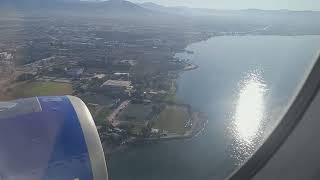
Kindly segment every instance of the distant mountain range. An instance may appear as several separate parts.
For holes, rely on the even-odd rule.
[[[134,13],[141,12],[146,12],[150,11],[138,5],[128,1],[122,0],[110,0],[108,1],[100,2],[96,2],[98,6],[105,8],[107,10],[112,11],[129,12],[136,12]]]
[[[0,3],[4,4],[3,3],[17,6],[22,7],[26,6],[31,7],[37,7],[41,6],[50,5],[52,8],[54,4],[65,4],[65,3],[69,4],[68,8],[78,7],[80,6],[89,8],[92,7],[100,9],[105,7],[105,10],[114,12],[118,11],[137,12],[148,12],[152,11],[154,12],[170,14],[189,15],[213,15],[220,14],[218,15],[229,13],[255,14],[268,13],[280,13],[282,14],[295,12],[304,13],[316,13],[313,11],[300,11],[278,10],[271,10],[273,11],[265,10],[254,9],[240,10],[225,10],[203,9],[196,8],[178,7],[167,7],[163,6],[150,2],[137,4],[124,0],[115,0],[103,1],[91,0],[87,1],[79,0],[0,0]]]
[[[72,2],[76,3],[81,1],[79,0],[0,0],[0,3],[14,4],[17,5],[32,5],[30,4],[34,5],[36,3],[42,3],[40,4],[47,3],[68,3]]]
[[[115,14],[123,13],[127,13],[125,14],[132,13],[136,14],[147,13],[151,11],[136,4],[128,1],[122,0],[97,1],[91,1],[69,0],[0,0],[0,9],[6,5],[6,7],[10,6],[17,7],[21,9],[28,8],[28,9],[32,8],[41,10],[41,8],[52,9],[61,9],[73,11],[78,12],[84,12],[89,13],[87,12],[100,13],[117,13]]]
[[[256,9],[234,10],[222,10],[180,7],[168,7],[149,2],[147,3],[134,3],[124,0],[95,1],[95,0],[86,1],[80,0],[0,0],[0,17],[13,16],[21,16],[26,17],[30,16],[37,17],[52,17],[90,19],[99,18],[99,22],[108,22],[111,24],[120,24],[125,27],[126,25],[131,26],[145,27],[152,26],[163,26],[174,29],[178,33],[180,29],[192,31],[195,27],[203,31],[212,32],[245,32],[255,28],[256,30],[265,29],[265,34],[319,34],[320,30],[320,21],[316,21],[320,18],[320,11],[301,11],[279,10],[262,10]],[[102,21],[100,18],[106,18]]]
[[[319,11],[294,11],[285,9],[277,10],[271,10],[251,9],[231,10],[224,10],[200,8],[177,7],[167,7],[156,4],[151,2],[146,2],[148,3],[143,3],[139,4],[140,6],[154,11],[173,14],[188,15],[201,15],[199,16],[206,15],[225,15],[230,14],[228,15],[235,14],[250,15],[255,14],[253,15],[262,14],[272,14],[277,15],[282,14],[311,14],[320,13]]]
[[[41,7],[50,8],[52,9],[57,8],[79,12],[85,12],[89,13],[92,12],[102,14],[100,13],[125,14],[132,14],[137,15],[146,14],[154,16],[161,15],[172,15],[195,16],[224,16],[228,17],[237,16],[262,16],[269,15],[273,16],[282,15],[289,15],[296,14],[301,15],[320,14],[320,12],[308,11],[300,11],[278,10],[261,10],[257,9],[237,10],[225,10],[203,9],[198,8],[176,7],[168,7],[149,2],[136,4],[125,0],[119,0],[99,1],[93,0],[89,1],[77,0],[0,0],[0,8],[5,6],[2,4],[10,5],[21,8],[25,8],[25,7],[37,9]]]

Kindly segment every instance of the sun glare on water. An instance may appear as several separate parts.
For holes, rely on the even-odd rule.
[[[241,159],[250,155],[254,151],[262,133],[265,116],[265,95],[267,90],[266,86],[261,77],[258,73],[249,73],[240,83],[239,89],[237,95],[238,96],[236,101],[235,108],[232,125],[232,134],[235,140],[234,149],[236,153],[237,158]]]
[[[251,74],[249,80],[245,82],[243,89],[240,90],[239,97],[237,104],[235,115],[235,121],[236,129],[240,138],[249,143],[251,143],[251,141],[257,134],[264,117],[264,105],[265,85],[261,82],[259,80],[254,74]]]

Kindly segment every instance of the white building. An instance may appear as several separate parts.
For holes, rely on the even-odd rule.
[[[111,93],[118,93],[123,94],[121,93],[129,94],[133,87],[131,86],[131,82],[129,81],[112,80],[111,80],[107,80],[109,81],[104,82],[101,86],[102,89]]]

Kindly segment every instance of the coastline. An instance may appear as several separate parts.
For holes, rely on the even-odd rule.
[[[190,130],[188,130],[182,135],[174,133],[169,133],[165,136],[151,137],[144,138],[140,137],[131,137],[122,142],[120,145],[112,145],[104,143],[103,144],[105,150],[107,155],[110,155],[117,152],[124,151],[130,147],[131,146],[142,144],[149,144],[162,142],[167,141],[180,140],[184,140],[191,139],[198,136],[199,135],[204,131],[206,126],[208,122],[208,119],[205,114],[200,112],[194,111],[191,105],[187,104],[175,103],[171,102],[167,102],[168,105],[182,106],[187,108],[188,112],[189,112],[191,121],[189,122],[193,125],[191,125]],[[186,71],[191,71],[196,69],[200,67],[199,66],[191,63],[187,63],[187,64],[184,68],[177,71],[178,76],[177,77],[179,77],[180,73],[182,73]],[[173,81],[175,85],[175,90],[173,94],[176,95],[177,89],[178,89],[177,78],[174,78]]]
[[[182,135],[171,133],[166,136],[154,137],[145,138],[139,137],[130,137],[124,141],[119,145],[106,144],[105,142],[102,143],[104,147],[105,153],[107,156],[117,152],[125,151],[131,146],[142,144],[149,144],[162,142],[167,141],[180,140],[184,140],[191,139],[201,134],[204,130],[208,122],[208,119],[204,113],[197,112],[192,109],[191,105],[187,104],[183,104],[177,103],[167,102],[168,104],[182,106],[186,106],[190,114],[190,118],[192,118],[192,126],[190,130],[186,131],[186,133]],[[172,93],[175,98],[179,86],[177,83],[177,79],[180,77],[181,73],[198,69],[200,66],[186,60],[180,59],[184,64],[183,68],[173,71],[178,75],[172,79],[173,83],[175,87]],[[193,54],[194,52],[189,51],[186,49],[188,45],[199,42],[208,40],[213,37],[211,36],[186,44],[182,49],[174,51],[171,57],[175,57],[178,52],[184,52],[189,54]]]
[[[173,134],[169,134],[168,136],[158,137],[141,138],[133,137],[129,138],[116,147],[116,145],[110,146],[109,144],[103,143],[102,142],[107,157],[114,153],[120,152],[126,150],[132,146],[144,144],[150,144],[163,142],[167,141],[182,140],[186,140],[191,139],[198,136],[204,131],[206,126],[208,122],[208,120],[205,116],[205,115],[199,112],[193,112],[194,119],[194,123],[195,125],[188,131],[184,134],[183,135]]]

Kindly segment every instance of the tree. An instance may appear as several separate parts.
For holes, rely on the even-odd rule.
[[[151,125],[149,125],[151,123],[147,123],[149,124],[146,126],[144,126],[141,130],[142,136],[145,137],[145,138],[150,136],[151,132]]]

